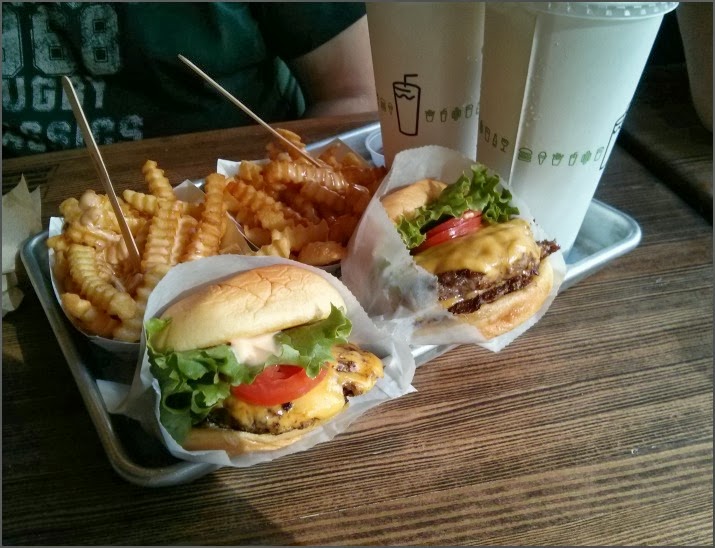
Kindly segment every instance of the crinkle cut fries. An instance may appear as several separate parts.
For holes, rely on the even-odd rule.
[[[119,202],[141,255],[141,268],[137,272],[132,266],[117,220],[107,196],[86,190],[79,199],[69,198],[59,206],[64,222],[62,233],[48,239],[47,244],[55,253],[53,272],[60,290],[62,307],[87,334],[135,343],[140,339],[143,317],[149,294],[173,265],[223,253],[242,253],[239,244],[221,246],[229,221],[227,213],[242,225],[247,237],[259,247],[251,254],[280,256],[316,266],[336,264],[345,256],[347,244],[362,214],[385,174],[385,168],[366,166],[363,160],[351,151],[341,154],[331,146],[318,157],[321,167],[316,167],[277,140],[267,145],[267,160],[262,162],[242,161],[236,176],[228,178],[215,172],[205,178],[203,203],[194,204],[177,199],[171,183],[155,161],[147,160],[142,169],[147,192],[125,190]],[[305,146],[297,134],[280,128],[282,135],[304,150]]]

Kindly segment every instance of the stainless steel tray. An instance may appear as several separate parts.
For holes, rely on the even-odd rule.
[[[183,461],[173,457],[159,441],[144,431],[138,423],[121,415],[110,415],[105,408],[96,381],[100,379],[131,384],[136,364],[136,357],[113,355],[91,343],[75,329],[66,317],[55,297],[51,283],[46,242],[48,235],[46,231],[27,240],[21,248],[21,258],[71,371],[112,466],[121,477],[134,484],[150,487],[168,486],[190,482],[217,469],[216,465]],[[639,243],[641,236],[640,226],[631,217],[595,199],[589,208],[582,228],[572,250],[566,258],[567,271],[562,290],[574,284],[597,271],[614,259],[634,249]],[[367,151],[364,145],[365,136],[379,125],[372,124],[337,136],[357,152],[367,156]],[[418,366],[424,364],[454,347],[430,345],[412,348]],[[332,139],[313,144],[310,148],[319,147]]]

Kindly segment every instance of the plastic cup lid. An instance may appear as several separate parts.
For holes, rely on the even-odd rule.
[[[548,13],[583,18],[618,20],[635,19],[664,15],[677,7],[678,2],[530,2],[522,4],[533,10]]]

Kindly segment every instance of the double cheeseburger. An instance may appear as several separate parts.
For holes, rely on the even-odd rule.
[[[433,179],[424,179],[386,194],[381,201],[417,264],[437,277],[440,304],[461,320],[475,326],[489,339],[510,331],[535,314],[546,300],[553,286],[553,271],[548,257],[560,247],[553,241],[535,241],[529,223],[517,217],[518,209],[510,204],[511,194],[505,189],[498,189],[499,177],[489,174],[484,166],[477,164],[471,168],[471,174],[464,174],[452,185]]]
[[[348,342],[352,324],[345,314],[346,306],[339,292],[321,276],[297,266],[282,264],[249,270],[204,288],[170,306],[162,315],[147,322],[147,343],[151,372],[159,382],[161,392],[160,421],[173,438],[187,450],[219,449],[235,455],[252,451],[277,449],[289,445],[345,409],[349,398],[368,392],[383,375],[383,365],[378,357]]]

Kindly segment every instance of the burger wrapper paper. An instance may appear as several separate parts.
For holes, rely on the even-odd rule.
[[[381,358],[384,365],[384,376],[369,393],[352,398],[346,410],[321,426],[311,431],[292,445],[278,450],[258,452],[232,457],[222,450],[186,451],[172,438],[159,421],[160,388],[158,382],[151,373],[144,334],[141,343],[141,353],[132,385],[127,394],[114,383],[100,382],[100,389],[109,412],[123,414],[140,421],[145,429],[155,434],[175,457],[188,461],[210,463],[222,466],[246,467],[308,449],[319,443],[328,441],[346,430],[352,422],[364,413],[381,403],[414,391],[411,384],[415,369],[415,362],[410,349],[404,342],[396,340],[378,329],[352,294],[338,279],[322,270],[285,259],[274,257],[256,257],[233,255],[222,255],[177,265],[167,274],[151,293],[147,306],[144,321],[159,316],[169,305],[201,287],[250,269],[275,264],[293,264],[312,271],[324,278],[339,291],[347,306],[347,314],[353,326],[349,340]]]
[[[427,146],[401,152],[396,156],[392,166],[365,212],[348,246],[348,253],[341,266],[342,280],[357,298],[378,326],[412,345],[440,345],[475,344],[495,352],[501,350],[536,323],[546,312],[556,296],[565,274],[566,268],[561,251],[552,254],[550,260],[554,273],[554,284],[546,301],[535,315],[524,323],[505,334],[488,340],[477,328],[460,321],[438,303],[437,277],[417,266],[383,207],[380,198],[390,192],[425,178],[434,178],[449,184],[454,182],[465,172],[469,173],[474,161],[453,150],[438,146]],[[536,240],[549,239],[531,216],[527,207],[502,180],[501,185],[512,193],[512,202],[519,210],[518,216],[529,221]]]
[[[139,351],[139,343],[134,343],[106,338],[86,332],[75,318],[66,314],[69,321],[94,344],[114,354],[124,356],[137,355]],[[227,223],[227,230],[221,242],[221,249],[249,249],[244,239],[239,232],[234,219],[229,216],[231,222]],[[178,199],[191,203],[199,203],[203,201],[205,193],[192,182],[187,180],[174,188],[174,193]],[[48,249],[51,281],[56,298],[60,303],[60,296],[63,290],[54,273],[55,254],[53,249]],[[64,224],[64,217],[51,217],[49,222],[48,235],[50,237],[61,234]]]

